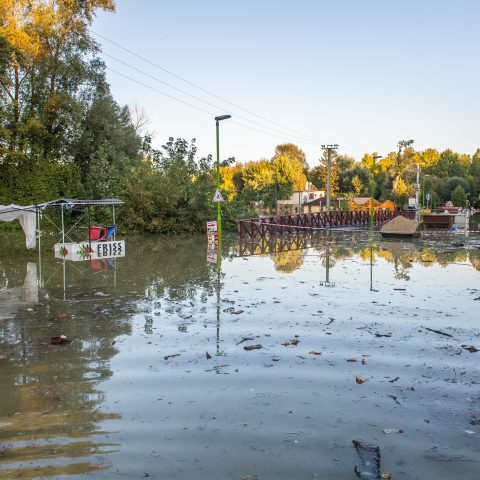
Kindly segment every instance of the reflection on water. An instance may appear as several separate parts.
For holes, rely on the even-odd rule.
[[[377,409],[378,418],[370,418],[373,406],[388,400],[387,388],[400,388],[383,380],[369,394],[368,383],[360,400],[350,381],[353,373],[393,379],[401,367],[409,388],[433,372],[423,365],[413,374],[403,366],[388,364],[396,355],[406,367],[415,356],[418,308],[423,309],[422,325],[438,319],[441,301],[445,301],[444,322],[456,311],[463,341],[468,341],[471,303],[460,312],[445,293],[448,286],[432,283],[429,272],[439,267],[460,278],[455,266],[462,267],[463,281],[475,285],[480,269],[480,237],[430,233],[416,241],[385,241],[364,231],[330,231],[260,239],[239,244],[232,239],[225,241],[223,263],[207,264],[204,237],[176,238],[143,237],[127,239],[127,255],[115,264],[59,261],[45,248],[40,270],[36,256],[19,248],[20,236],[3,235],[0,257],[0,479],[26,479],[69,476],[105,478],[118,471],[125,478],[140,478],[148,471],[158,473],[159,478],[234,478],[263,473],[261,479],[312,478],[312,474],[341,472],[337,478],[350,478],[352,469],[347,448],[359,416],[369,428],[397,415],[395,401]],[[379,330],[388,339],[396,327],[397,315],[403,323],[398,339],[409,339],[409,346],[382,344],[390,353],[371,343],[370,334]],[[436,467],[426,461],[424,466],[411,468],[405,478],[441,478]],[[421,389],[412,417],[421,422],[432,401]],[[458,344],[432,345],[427,355],[439,355],[463,348]],[[360,370],[355,363],[344,364],[344,358],[362,356],[369,369]],[[349,417],[347,411],[351,402],[373,402]],[[72,342],[67,345],[51,345],[50,338],[64,334]],[[244,345],[261,344],[261,349],[246,353]],[[415,293],[404,294],[407,282],[415,284]],[[300,338],[300,346],[284,346],[291,338]],[[471,479],[468,459],[461,478]],[[461,454],[467,457],[472,451],[460,442]],[[393,398],[407,397],[406,390],[398,390]],[[473,381],[474,372],[468,372],[461,381]],[[433,368],[441,370],[442,357],[438,357]],[[446,393],[431,379],[438,395]],[[446,364],[440,376],[451,375]],[[401,410],[404,425],[411,422]],[[438,302],[424,303],[438,294]],[[317,358],[310,354],[318,350],[324,353]],[[440,428],[440,443],[447,443]],[[463,300],[473,301],[469,291]],[[427,436],[419,442],[427,448]]]
[[[469,237],[455,237],[447,232],[426,232],[423,238],[404,241],[382,239],[378,234],[370,240],[366,238],[365,231],[318,231],[320,232],[291,234],[287,236],[261,237],[252,240],[248,237],[240,242],[237,249],[237,254],[241,256],[264,255],[270,255],[277,270],[290,273],[302,266],[304,257],[307,249],[312,248],[318,252],[323,266],[328,270],[334,266],[336,261],[358,256],[364,260],[369,260],[373,252],[373,261],[377,258],[381,258],[393,264],[397,277],[408,279],[408,269],[418,262],[426,266],[438,264],[444,267],[456,262],[469,262],[476,270],[480,272],[480,251],[478,243],[478,238],[473,235]]]

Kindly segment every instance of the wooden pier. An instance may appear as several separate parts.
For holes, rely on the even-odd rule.
[[[287,233],[306,231],[322,230],[334,228],[364,226],[369,225],[370,219],[369,211],[332,211],[326,212],[266,216],[259,218],[250,218],[237,220],[237,230],[241,239],[248,235],[251,239],[257,236],[274,235],[280,235]],[[415,219],[415,211],[401,211],[393,212],[386,210],[374,212],[374,225],[380,225],[392,219],[397,215],[401,215],[411,219]]]

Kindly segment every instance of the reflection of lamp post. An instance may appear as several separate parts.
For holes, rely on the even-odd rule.
[[[220,164],[219,141],[219,122],[227,119],[231,118],[231,115],[223,115],[215,117],[216,125],[216,138],[217,168],[217,191],[220,192]],[[221,245],[222,233],[221,204],[221,202],[217,202],[217,224],[219,240],[219,245]]]
[[[326,233],[325,246],[325,269],[326,267],[325,276],[325,281],[320,281],[320,285],[326,287],[335,287],[335,282],[330,282],[329,272],[330,268],[330,261],[329,236],[329,232],[327,229]]]
[[[371,193],[370,214],[370,226],[373,226],[374,214],[374,208],[373,204],[374,204],[375,182],[375,170],[376,160],[382,158],[382,156],[378,155],[376,155],[372,157],[371,171]]]

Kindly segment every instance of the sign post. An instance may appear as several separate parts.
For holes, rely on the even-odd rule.
[[[218,255],[219,236],[218,233],[218,225],[217,221],[213,220],[214,221],[207,221],[206,227],[207,233],[207,262],[212,263],[217,263]]]

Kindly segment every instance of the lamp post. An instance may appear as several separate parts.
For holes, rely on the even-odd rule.
[[[219,141],[219,122],[227,119],[231,118],[231,115],[223,115],[215,117],[216,125],[216,138],[217,170],[216,174],[217,178],[217,191],[220,192],[220,164]],[[219,240],[219,244],[221,244],[222,234],[221,204],[218,200],[217,205],[217,224]]]
[[[426,177],[430,177],[432,175],[428,174],[426,174],[423,176],[422,187],[422,211],[424,210],[425,206],[425,196],[426,198],[426,209],[428,210],[428,206],[429,198],[428,196],[426,197],[425,187],[425,181]]]
[[[373,226],[374,214],[374,209],[373,202],[374,204],[375,182],[375,170],[376,160],[381,158],[383,157],[379,155],[375,155],[372,157],[371,172],[371,193],[370,214],[370,224],[371,228]]]

